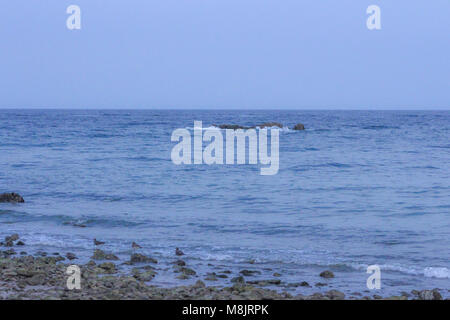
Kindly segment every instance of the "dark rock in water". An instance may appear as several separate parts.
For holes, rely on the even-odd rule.
[[[175,253],[177,256],[181,256],[184,255],[184,252],[178,248],[176,248]]]
[[[189,276],[193,275],[196,275],[196,272],[192,269],[184,267],[183,267],[179,270],[184,274]]]
[[[66,254],[66,258],[70,260],[78,259],[77,258],[75,254],[69,252],[69,253]]]
[[[442,300],[442,297],[438,289],[435,289],[431,290],[423,290],[418,292],[418,299],[423,300]]]
[[[244,283],[245,281],[243,277],[241,276],[237,276],[239,277],[235,277],[231,279],[231,282],[234,283]]]
[[[315,284],[316,287],[320,287],[327,286],[327,284],[325,283],[321,283],[319,282]]]
[[[271,279],[269,280],[265,280],[247,281],[248,285],[249,284],[261,286],[275,285],[279,285],[281,282],[281,280],[277,279]]]
[[[185,266],[186,265],[185,261],[181,260],[178,260],[174,262],[175,265],[180,266]]]
[[[331,300],[344,300],[345,298],[345,294],[337,290],[330,290],[324,295],[326,296]]]
[[[268,127],[276,127],[283,128],[283,125],[281,123],[273,122],[266,122],[268,123],[264,123],[257,126],[258,127],[262,129]]]
[[[320,277],[327,278],[327,279],[330,278],[334,278],[334,276],[333,272],[326,270],[328,271],[322,271],[324,272],[320,273]]]
[[[299,123],[295,125],[293,129],[294,130],[305,130],[305,128],[303,124]]]
[[[256,274],[261,274],[261,272],[259,271],[255,271],[249,270],[243,269],[245,270],[241,270],[240,273],[245,276],[252,276]]]
[[[19,235],[17,234],[13,234],[13,235],[5,237],[5,242],[9,242],[16,241],[19,239]]]
[[[250,129],[250,127],[248,127],[237,125],[228,124],[216,125],[212,125],[221,129],[229,129],[233,130],[244,129]]]
[[[116,273],[117,271],[115,264],[111,262],[106,262],[104,263],[103,263],[98,266],[104,273],[111,274]]]
[[[300,286],[305,287],[310,287],[310,284],[308,282],[304,281],[300,283]]]
[[[150,257],[148,257],[142,254],[135,253],[131,255],[130,262],[131,264],[140,263],[158,263],[158,261],[157,260]]]
[[[2,193],[4,194],[0,194],[0,203],[6,203],[4,202],[11,203],[23,203],[25,202],[23,198],[23,197],[16,193]]]
[[[104,252],[104,251],[99,249],[95,249],[94,252],[93,257],[92,255],[91,259],[96,260],[119,260],[119,258],[113,254],[109,254]]]
[[[18,246],[23,246],[26,244],[24,242],[20,241],[19,241],[15,244]]]

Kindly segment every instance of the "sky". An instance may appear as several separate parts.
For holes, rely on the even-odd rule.
[[[2,0],[0,7],[0,108],[57,108],[96,109],[100,108],[163,109],[228,109],[450,109],[450,0],[444,0],[201,0]],[[81,7],[81,30],[70,30],[66,27],[67,7],[73,4]],[[368,5],[378,5],[381,10],[381,30],[367,30]]]

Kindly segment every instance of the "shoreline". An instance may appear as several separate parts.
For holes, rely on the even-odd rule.
[[[136,252],[131,254],[128,261],[121,261],[114,253],[107,253],[100,249],[95,249],[90,261],[83,264],[76,264],[77,257],[72,253],[68,253],[64,256],[56,252],[51,255],[28,255],[24,252],[19,253],[15,251],[23,244],[16,233],[5,238],[1,246],[7,250],[0,250],[0,299],[65,300],[65,299],[82,300],[90,299],[99,300],[109,299],[150,300],[264,300],[390,300],[441,300],[444,290],[414,290],[410,293],[403,292],[398,296],[383,297],[373,293],[355,292],[349,295],[335,289],[307,294],[289,292],[284,289],[289,286],[311,290],[312,286],[306,282],[287,284],[277,279],[278,273],[274,273],[272,278],[264,280],[249,280],[253,274],[259,274],[259,270],[243,270],[238,274],[232,274],[231,270],[218,273],[212,272],[202,277],[183,260],[183,255],[174,255],[170,269],[181,284],[173,287],[165,287],[151,284],[153,279],[161,269],[156,259]],[[67,269],[70,265],[79,267],[81,289],[68,289],[67,282],[71,274]],[[231,284],[227,286],[206,285],[204,281],[215,281],[219,278],[231,278]],[[334,274],[326,269],[319,275],[324,281],[334,278]],[[197,281],[193,284],[183,285],[183,280]],[[123,270],[122,266],[127,266],[129,270]]]

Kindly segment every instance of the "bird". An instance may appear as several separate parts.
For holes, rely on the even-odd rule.
[[[177,256],[180,256],[184,255],[183,251],[178,248],[176,248],[175,253]]]
[[[135,242],[132,242],[132,248],[134,249],[138,249],[142,248],[140,245]]]
[[[95,238],[94,239],[94,245],[96,245],[96,246],[105,244],[105,242],[99,241]]]

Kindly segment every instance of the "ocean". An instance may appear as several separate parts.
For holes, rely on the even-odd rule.
[[[80,258],[72,263],[88,261],[94,247],[93,237],[106,242],[103,250],[115,252],[124,262],[133,251],[130,245],[134,240],[144,248],[138,251],[158,259],[158,274],[151,283],[167,287],[194,282],[210,272],[231,271],[231,277],[208,284],[230,286],[230,279],[244,269],[260,271],[248,280],[274,278],[273,273],[280,273],[281,288],[295,292],[311,293],[332,288],[351,293],[390,295],[417,289],[440,288],[443,295],[449,295],[450,275],[450,111],[278,111],[120,110],[2,110],[0,118],[0,192],[18,192],[26,199],[24,204],[0,203],[0,237],[17,232],[26,245],[19,249],[29,253],[73,252]],[[202,121],[204,127],[226,123],[250,126],[271,121],[285,124],[279,135],[279,172],[275,175],[260,175],[260,165],[175,165],[170,158],[175,143],[171,141],[172,132],[180,127],[193,131],[195,120]],[[175,278],[171,265],[176,246],[184,251],[183,259],[198,273],[198,278],[182,281]],[[379,265],[381,270],[381,289],[368,291],[366,285],[368,265]],[[325,280],[318,276],[324,270],[334,271],[335,279]],[[288,286],[302,281],[310,283],[312,288]],[[306,131],[291,130],[296,123],[304,123]],[[319,282],[327,283],[326,287],[314,287]]]

